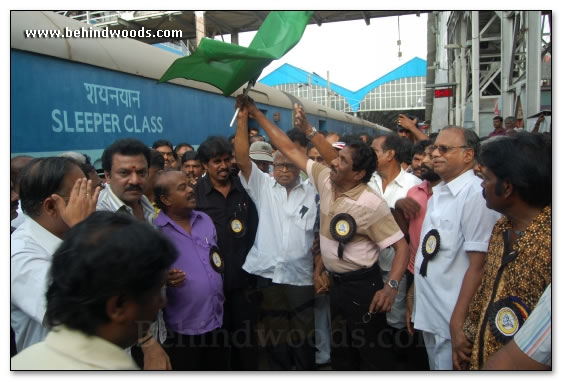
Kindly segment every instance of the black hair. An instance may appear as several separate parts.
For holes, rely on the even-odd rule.
[[[417,154],[424,155],[426,148],[432,144],[432,142],[429,138],[425,140],[419,141],[415,143],[412,147],[411,154],[411,159]]]
[[[503,181],[511,184],[521,199],[530,206],[543,207],[552,203],[552,150],[551,141],[546,139],[539,135],[526,132],[518,132],[511,136],[499,137],[485,141],[480,149],[479,162],[493,172],[498,179],[495,191],[500,196]]]
[[[20,183],[20,188],[19,193],[22,209],[26,214],[32,217],[36,217],[40,215],[42,203],[47,198],[53,194],[58,194],[63,186],[64,178],[71,170],[73,166],[80,168],[80,164],[73,159],[68,157],[45,157],[32,159],[22,170],[19,175]]]
[[[186,161],[192,160],[196,160],[199,161],[198,154],[196,151],[188,151],[184,153],[182,157],[181,162],[182,166]]]
[[[184,142],[177,144],[174,150],[177,153],[179,149],[183,147],[190,147],[193,152],[194,148],[191,144]]]
[[[222,156],[226,154],[232,156],[233,147],[224,137],[220,136],[210,136],[199,146],[197,151],[199,159],[203,163],[208,163],[213,157]]]
[[[383,151],[394,150],[395,154],[394,157],[397,162],[401,163],[404,159],[404,154],[403,150],[404,144],[403,140],[407,140],[402,138],[396,133],[392,133],[383,136],[384,140],[382,146]],[[410,149],[409,152],[410,154]]]
[[[89,172],[95,171],[97,174],[97,171],[93,165],[87,162],[85,163],[83,163],[79,164],[79,166],[84,173],[88,179],[91,179],[89,174],[91,173]]]
[[[151,157],[149,169],[150,168],[156,168],[160,170],[164,170],[164,158],[162,154],[156,150],[154,149],[150,149],[150,159]]]
[[[402,140],[401,138],[401,145],[399,155],[399,159],[400,163],[404,162],[408,164],[409,166],[412,162],[412,149],[414,145],[409,139],[407,139],[403,138]]]
[[[292,142],[296,143],[301,146],[301,147],[306,148],[309,141],[304,133],[298,128],[291,128],[287,133],[287,135]]]
[[[503,122],[503,117],[499,116],[495,116],[494,118],[493,116],[493,120],[500,120],[500,122]]]
[[[316,146],[311,142],[309,142],[306,147],[306,150],[307,156],[312,148],[316,148]]]
[[[340,139],[347,146],[355,150],[352,156],[353,163],[352,168],[355,171],[365,170],[365,175],[361,182],[368,183],[377,166],[377,156],[371,147],[362,141],[359,137],[352,135],[346,135]]]
[[[104,150],[102,157],[102,167],[104,171],[111,172],[113,157],[116,153],[121,155],[130,156],[143,155],[147,162],[147,168],[151,168],[151,156],[150,149],[140,140],[133,138],[126,138],[117,140]]]
[[[159,286],[161,274],[176,260],[177,254],[175,248],[162,234],[147,223],[139,221],[132,216],[106,211],[99,211],[92,214],[86,219],[72,228],[65,234],[63,242],[53,256],[49,277],[49,283],[46,295],[47,300],[46,317],[49,325],[54,326],[62,324],[90,335],[94,335],[98,326],[109,322],[110,318],[106,315],[106,304],[109,298],[116,296],[133,299],[140,304],[144,303],[150,290]]]
[[[152,149],[156,149],[159,148],[157,147],[168,146],[173,152],[174,150],[173,146],[170,141],[162,139],[154,142],[152,146]]]

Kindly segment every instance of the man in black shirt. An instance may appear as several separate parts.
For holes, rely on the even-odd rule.
[[[258,366],[258,356],[256,344],[255,327],[258,303],[254,285],[255,279],[242,268],[248,252],[252,247],[256,233],[258,218],[255,206],[240,183],[238,175],[231,173],[232,146],[224,137],[210,137],[198,147],[198,156],[207,174],[200,178],[196,186],[197,210],[204,212],[211,217],[216,228],[219,249],[225,262],[224,281],[224,290],[225,300],[223,326],[229,334],[231,349],[231,369],[236,370],[256,370]]]

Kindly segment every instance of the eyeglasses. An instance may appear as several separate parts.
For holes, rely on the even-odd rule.
[[[454,149],[461,148],[467,148],[467,146],[466,145],[460,146],[453,146],[437,145],[434,145],[430,146],[431,151],[437,150],[443,155],[450,151]]]
[[[298,167],[294,164],[290,163],[274,163],[273,166],[275,170],[286,171],[291,171],[296,169]]]

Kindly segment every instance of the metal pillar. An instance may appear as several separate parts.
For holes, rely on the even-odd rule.
[[[542,33],[541,28],[541,11],[527,11],[527,22],[528,26],[527,31],[526,76],[526,106],[523,110],[523,118],[525,122],[527,117],[540,111],[540,102],[541,62],[541,37]]]
[[[460,106],[461,116],[459,122],[457,123],[459,126],[463,126],[464,119],[466,106],[467,96],[467,52],[466,48],[467,44],[467,23],[466,18],[463,14],[460,20],[461,27],[460,36],[460,43],[461,47],[460,51],[461,67],[461,75],[460,84],[458,84],[457,88],[460,88]]]
[[[231,34],[231,44],[238,45],[239,45],[239,35],[238,30],[233,30],[233,32]]]
[[[473,117],[475,134],[480,135],[480,63],[479,65],[480,58],[480,54],[479,50],[480,44],[479,15],[479,11],[472,11],[472,89]]]
[[[512,93],[510,90],[510,81],[512,74],[510,69],[512,57],[513,35],[514,24],[513,19],[507,11],[501,11],[501,37],[502,35],[501,44],[501,88],[502,114],[503,118],[513,115],[513,100]]]
[[[194,11],[195,16],[196,36],[196,46],[199,46],[199,44],[202,38],[205,37],[206,33],[205,26],[205,11]]]

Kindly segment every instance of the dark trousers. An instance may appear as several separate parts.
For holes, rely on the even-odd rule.
[[[260,309],[261,339],[265,346],[270,370],[292,370],[294,366],[296,370],[315,370],[315,346],[314,305],[314,286],[297,286],[285,284],[277,284],[268,279],[259,277],[257,286],[262,295]]]
[[[378,264],[369,269],[351,272],[343,274],[331,274],[330,294],[332,327],[331,360],[333,370],[388,370],[393,361],[393,356],[388,346],[389,337],[393,337],[387,330],[386,313],[375,313],[368,316],[369,307],[376,291],[383,288],[383,282]]]
[[[228,333],[223,329],[218,329],[205,333],[197,335],[186,335],[174,332],[167,328],[167,338],[163,346],[170,359],[172,370],[180,370],[184,371],[189,370],[219,371],[230,369]]]
[[[256,333],[256,325],[258,318],[259,295],[254,287],[249,287],[244,289],[236,289],[224,292],[225,296],[223,324],[223,328],[227,331],[229,339],[230,353],[230,366],[232,370],[243,371],[258,370],[259,351]]]

